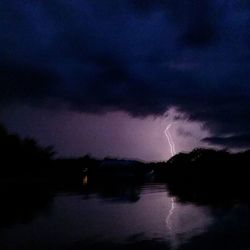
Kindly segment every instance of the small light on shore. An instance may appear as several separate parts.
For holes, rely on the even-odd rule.
[[[83,177],[83,184],[84,186],[88,185],[88,176],[87,175]]]

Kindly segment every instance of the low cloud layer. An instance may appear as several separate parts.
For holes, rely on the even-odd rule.
[[[59,106],[63,104],[77,111],[94,113],[120,110],[129,112],[133,116],[163,115],[170,107],[175,107],[180,111],[188,115],[191,120],[204,122],[205,126],[210,130],[213,136],[204,140],[209,143],[229,147],[250,147],[250,46],[250,4],[245,0],[203,0],[147,0],[143,1],[137,0],[83,0],[61,1],[57,0],[45,1],[40,0],[12,1],[2,0],[0,6],[1,23],[0,48],[0,101],[2,106],[15,102],[20,102],[32,105],[44,105],[49,101]]]

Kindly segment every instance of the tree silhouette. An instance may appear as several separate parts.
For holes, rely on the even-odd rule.
[[[28,138],[22,139],[16,134],[12,134],[8,133],[7,129],[2,125],[0,125],[0,157],[1,169],[2,173],[13,173],[13,171],[19,171],[17,172],[26,171],[30,169],[37,167],[51,160],[55,152],[54,151],[52,146],[44,147],[40,146],[34,139]]]

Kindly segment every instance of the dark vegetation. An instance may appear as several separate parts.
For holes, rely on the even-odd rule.
[[[50,181],[50,180],[57,181],[61,180],[64,182],[76,181],[77,176],[81,181],[83,176],[87,174],[91,179],[100,181],[105,178],[105,179],[109,178],[113,179],[118,177],[121,178],[140,178],[144,174],[150,170],[150,166],[137,161],[118,160],[109,158],[106,158],[102,160],[96,160],[87,155],[83,157],[75,158],[55,158],[55,153],[52,146],[44,147],[40,146],[34,139],[28,138],[23,139],[15,134],[9,134],[5,128],[0,125],[0,164],[1,166],[0,179],[13,178],[29,178],[25,181],[32,181],[43,178],[43,180]]]
[[[234,154],[224,151],[218,151],[210,149],[196,149],[189,153],[180,153],[171,158],[168,162],[154,163],[144,163],[136,161],[109,159],[97,160],[87,155],[79,158],[65,159],[58,159],[54,157],[55,153],[52,146],[44,147],[37,144],[35,140],[31,139],[22,139],[17,135],[8,133],[4,127],[0,125],[0,160],[1,168],[0,179],[4,182],[7,180],[22,178],[27,183],[40,181],[50,183],[55,183],[70,187],[82,185],[84,176],[88,176],[88,184],[95,183],[115,183],[119,183],[123,180],[127,180],[132,183],[152,178],[158,181],[162,181],[166,182],[170,191],[173,195],[177,195],[181,200],[204,203],[208,202],[224,202],[224,200],[236,201],[239,200],[249,200],[250,181],[250,151]]]
[[[34,172],[38,170],[40,165],[46,165],[52,158],[54,154],[53,147],[49,146],[50,147],[43,147],[39,146],[35,140],[29,138],[21,139],[18,135],[14,134],[9,134],[5,128],[0,125],[0,155],[1,173],[1,177],[12,176],[19,176],[25,174],[29,174]],[[36,166],[37,163],[39,166]]]
[[[159,178],[166,182],[171,193],[176,196],[182,201],[193,202],[197,202],[203,204],[217,204],[234,203],[238,201],[242,201],[249,202],[250,198],[250,164],[250,151],[247,151],[235,154],[231,154],[225,151],[217,151],[210,149],[196,149],[189,153],[181,153],[171,158],[165,165],[165,167],[160,167],[157,173]]]

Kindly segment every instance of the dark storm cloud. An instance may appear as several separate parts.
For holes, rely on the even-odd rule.
[[[250,134],[246,134],[242,135],[233,136],[223,137],[212,137],[204,138],[203,141],[208,143],[212,144],[229,148],[249,148],[250,146]]]
[[[159,9],[164,10],[167,16],[176,23],[181,31],[180,41],[185,45],[193,47],[200,47],[205,46],[217,39],[218,39],[217,32],[217,22],[222,13],[220,7],[216,5],[215,1],[207,0],[202,1],[198,0],[179,0],[175,1],[169,0],[158,0],[154,1],[150,0],[143,1],[137,0],[133,0],[132,2],[137,9],[145,13],[149,13],[153,10]]]
[[[31,103],[53,98],[60,102],[69,104],[71,108],[87,112],[103,112],[111,110],[123,110],[138,116],[163,114],[169,107],[174,106],[189,115],[190,119],[204,122],[215,136],[215,140],[206,139],[207,142],[216,143],[217,137],[222,137],[226,134],[250,134],[250,53],[249,49],[250,35],[250,7],[245,0],[203,0],[143,0],[83,0],[62,1],[56,0],[47,1],[15,0],[11,1],[3,0],[0,4],[1,28],[0,43],[0,93],[1,103],[9,103],[16,100]],[[228,138],[219,143],[229,145]],[[232,136],[232,141],[239,145]],[[241,145],[246,145],[243,139]]]
[[[31,65],[28,67],[21,65],[14,65],[13,63],[9,65],[6,62],[4,65],[0,65],[0,92],[1,102],[7,102],[20,100],[24,100],[28,101],[29,100],[33,102],[44,97],[44,95],[49,96],[51,87],[55,83],[55,79],[52,72],[46,71],[36,68]]]

